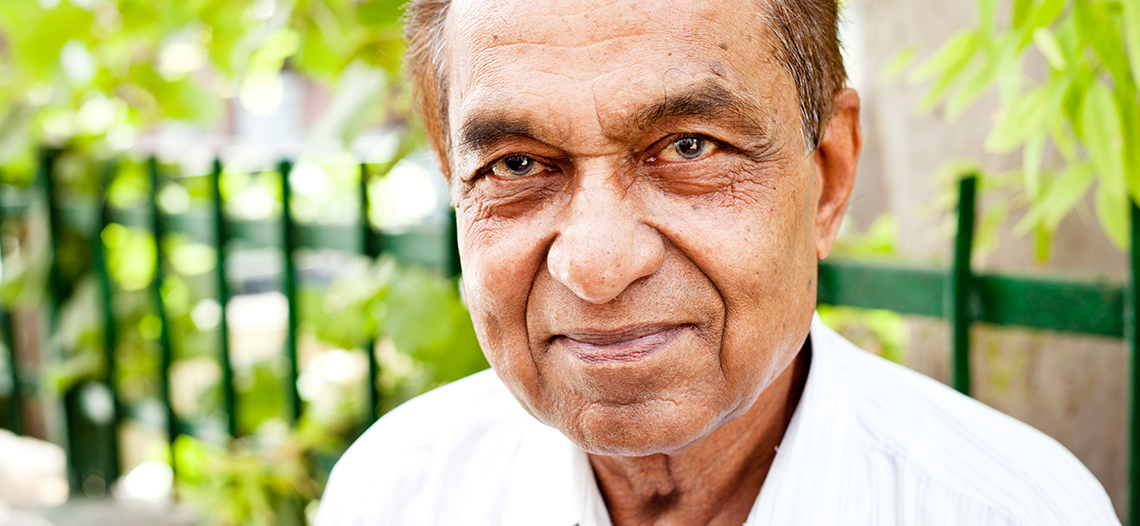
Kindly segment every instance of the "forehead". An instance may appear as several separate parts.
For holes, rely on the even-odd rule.
[[[772,85],[791,88],[790,82],[784,82],[769,49],[759,0],[644,0],[605,2],[594,0],[503,1],[455,0],[447,20],[449,129],[454,133],[466,113],[491,110],[544,112],[552,126],[575,127],[574,110],[592,111],[602,129],[629,116],[640,100],[668,97],[670,91],[712,81],[758,100],[771,98]]]

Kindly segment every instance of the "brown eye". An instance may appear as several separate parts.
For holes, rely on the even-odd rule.
[[[506,179],[516,179],[530,176],[545,170],[545,165],[528,156],[520,155],[511,155],[497,162],[492,166],[492,170],[496,176]]]
[[[716,145],[711,141],[702,137],[685,136],[674,140],[666,146],[657,158],[658,160],[679,162],[695,160],[706,156],[716,150]]]
[[[674,142],[674,146],[681,157],[688,159],[692,159],[696,158],[702,154],[705,148],[705,141],[701,139],[692,137],[685,137]]]

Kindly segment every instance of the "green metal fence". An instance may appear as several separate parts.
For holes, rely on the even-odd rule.
[[[952,267],[944,268],[897,266],[830,260],[819,265],[819,303],[890,310],[905,314],[944,318],[949,322],[953,387],[967,395],[971,393],[969,329],[972,322],[1125,339],[1130,358],[1128,450],[1130,454],[1128,500],[1133,518],[1140,509],[1140,418],[1136,396],[1140,389],[1140,344],[1137,299],[1140,289],[1140,250],[1131,252],[1131,280],[1127,283],[972,273],[970,264],[973,241],[977,177],[971,176],[961,179],[957,233]],[[157,195],[165,176],[153,158],[147,164],[151,181],[148,210],[115,210],[101,196],[94,225],[88,226],[98,234],[111,222],[146,227],[159,239],[175,231],[216,247],[217,294],[221,308],[217,357],[222,369],[222,404],[230,436],[238,436],[238,416],[226,312],[231,282],[227,274],[227,246],[236,241],[246,246],[277,246],[284,251],[282,287],[288,300],[288,334],[284,352],[290,365],[283,385],[294,423],[304,410],[297,389],[298,276],[295,259],[297,250],[328,248],[356,252],[375,259],[383,252],[408,251],[407,247],[428,243],[448,271],[459,273],[453,221],[449,232],[436,241],[383,235],[369,223],[368,165],[360,165],[360,222],[354,226],[328,226],[298,223],[291,212],[290,161],[279,163],[283,209],[277,221],[235,221],[226,217],[218,184],[223,165],[215,160],[212,171],[213,203],[210,213],[165,214],[159,209]],[[118,476],[117,426],[134,412],[119,401],[112,380],[116,374],[116,340],[113,291],[100,236],[94,234],[92,250],[105,323],[104,338],[106,368],[100,382],[113,399],[113,417],[104,425],[85,418],[75,391],[64,397],[68,429],[69,470],[72,487],[82,487],[81,474],[97,472],[109,483]],[[175,355],[163,306],[164,252],[159,250],[152,292],[160,320],[161,394],[165,417],[165,431],[170,442],[190,429],[177,418],[170,395],[170,370]],[[52,187],[56,152],[46,152],[39,163],[37,181],[47,204],[47,216],[55,244],[66,222],[84,214],[63,204]],[[24,398],[35,389],[35,381],[21,371],[19,360],[7,360],[14,390],[8,398],[6,427],[20,434],[24,428]],[[48,285],[51,331],[58,327],[60,307],[64,294],[58,261],[52,263]],[[379,370],[374,353],[368,353],[370,408],[379,406],[376,382]],[[0,326],[7,349],[15,349],[13,320],[6,308],[0,308]],[[1132,246],[1140,243],[1140,208],[1132,207]],[[18,209],[0,207],[0,223],[6,213],[20,213]]]

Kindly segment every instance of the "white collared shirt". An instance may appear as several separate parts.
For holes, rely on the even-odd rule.
[[[812,360],[804,392],[745,525],[1025,525],[1119,525],[1105,491],[1084,466],[1059,443],[1032,428],[917,373],[862,351],[822,324],[816,316],[811,328]],[[555,430],[540,423],[524,411],[491,370],[485,371],[418,397],[387,414],[346,452],[334,469],[319,509],[317,526],[431,525],[612,526],[586,454]]]

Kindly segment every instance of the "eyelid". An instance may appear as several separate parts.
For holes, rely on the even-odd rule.
[[[692,159],[687,159],[678,162],[691,162],[700,160],[719,150],[724,150],[729,148],[724,142],[700,133],[675,133],[667,136],[659,140],[646,150],[647,154],[642,162],[642,164],[656,162],[661,154],[681,139],[686,138],[696,138],[705,141],[710,149],[706,154],[700,157]]]
[[[489,175],[505,181],[512,181],[528,179],[546,172],[552,171],[558,166],[544,157],[533,154],[518,152],[512,152],[497,157],[479,169],[472,181],[473,182],[484,177]],[[536,171],[530,175],[509,177],[510,176],[502,176],[495,173],[495,167],[512,157],[526,157],[532,160],[536,165]]]

